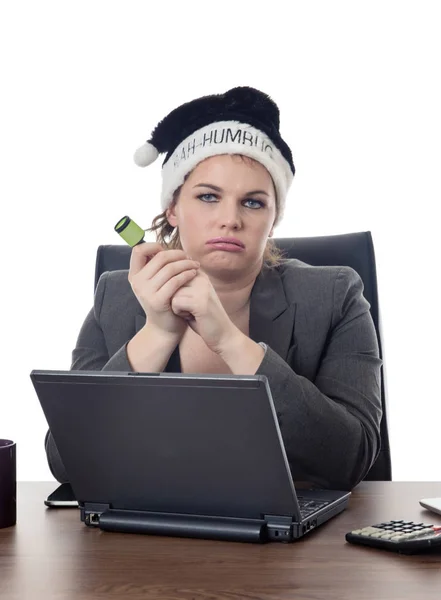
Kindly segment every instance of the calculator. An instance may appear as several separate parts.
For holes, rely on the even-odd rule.
[[[406,554],[411,554],[438,549],[441,553],[441,526],[402,520],[393,520],[357,529],[346,534],[345,538],[347,542],[354,544],[359,544]]]

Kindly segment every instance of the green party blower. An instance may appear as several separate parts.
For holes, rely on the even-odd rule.
[[[144,242],[145,231],[131,219],[127,216],[124,216],[114,227],[115,230],[129,246],[133,247]]]

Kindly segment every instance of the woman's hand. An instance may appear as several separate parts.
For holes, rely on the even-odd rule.
[[[210,349],[218,354],[222,353],[226,345],[231,341],[233,336],[242,335],[240,331],[230,319],[223,306],[207,275],[199,270],[198,274],[190,281],[176,292],[172,298],[171,305],[174,314],[186,319],[189,325],[205,342]]]
[[[143,243],[134,247],[132,251],[128,278],[135,295],[145,312],[147,316],[149,326],[154,326],[168,336],[176,336],[176,343],[180,340],[187,327],[186,317],[190,316],[184,311],[179,315],[175,314],[171,308],[172,299],[178,290],[193,280],[198,272],[199,264],[187,257],[183,250],[167,250],[157,243]]]

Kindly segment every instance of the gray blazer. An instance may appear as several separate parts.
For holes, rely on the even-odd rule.
[[[350,267],[315,267],[296,260],[286,260],[280,267],[261,271],[252,290],[250,304],[250,336],[252,340],[265,342],[268,347],[257,373],[268,377],[287,454],[294,480],[307,481],[324,488],[352,489],[367,473],[380,451],[380,422],[382,414],[380,390],[380,359],[377,339],[367,300],[362,296],[363,284],[358,274]],[[131,371],[126,352],[126,344],[146,322],[146,316],[130,287],[127,271],[104,272],[97,285],[94,304],[82,327],[73,353],[71,369],[92,370]],[[55,477],[62,482],[68,480],[52,436],[48,431],[45,444],[49,465]]]

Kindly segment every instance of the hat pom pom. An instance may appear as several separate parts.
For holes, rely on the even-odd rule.
[[[134,155],[134,160],[137,165],[141,167],[145,167],[149,165],[155,161],[159,155],[157,148],[152,144],[150,142],[146,142],[145,144],[137,149]]]

